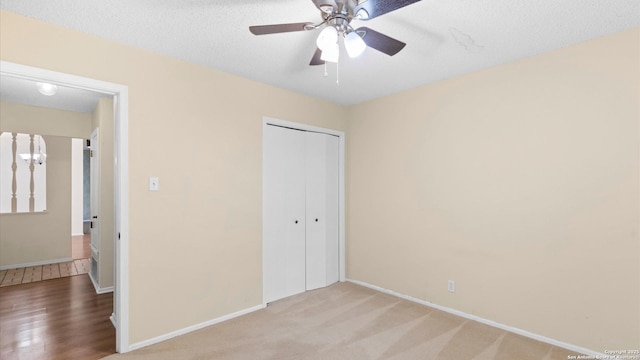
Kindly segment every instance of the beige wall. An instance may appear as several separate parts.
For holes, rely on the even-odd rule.
[[[54,136],[75,137],[73,138],[89,139],[91,132],[91,114],[38,107],[20,104],[4,102],[0,102],[0,117],[1,121],[0,128],[4,131],[45,134]],[[24,119],[29,119],[29,121],[24,121]]]
[[[70,260],[72,256],[71,229],[71,138],[44,135],[47,151],[47,211],[38,213],[0,214],[0,265],[4,268],[16,265],[52,260]]]
[[[598,351],[640,348],[639,129],[639,28],[352,107],[349,113],[348,259],[348,277],[559,340]],[[457,293],[446,292],[448,279],[457,281]]]
[[[108,98],[102,98],[98,103],[92,114],[92,129],[99,128],[99,144],[91,144],[98,147],[99,165],[99,185],[98,200],[99,232],[100,242],[98,258],[98,279],[96,279],[100,288],[110,287],[114,285],[114,246],[115,236],[114,213],[114,125],[113,99]]]
[[[130,283],[130,341],[134,343],[145,340],[260,304],[261,300],[261,120],[266,116],[340,130],[345,130],[345,109],[336,105],[227,74],[29,19],[2,11],[0,15],[0,56],[3,60],[126,85],[129,89]],[[149,176],[160,177],[160,191],[150,193],[147,189]]]

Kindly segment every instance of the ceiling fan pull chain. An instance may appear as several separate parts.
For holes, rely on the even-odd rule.
[[[336,62],[336,85],[339,86],[339,62]]]
[[[324,76],[326,77],[328,76],[327,67],[327,63],[325,60],[324,65]]]

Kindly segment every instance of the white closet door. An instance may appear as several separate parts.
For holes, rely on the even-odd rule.
[[[327,286],[339,280],[339,255],[338,251],[339,235],[338,227],[339,221],[339,139],[335,136],[319,133],[307,132],[305,144],[306,166],[306,289],[311,290]]]
[[[274,126],[265,126],[265,144],[263,157],[264,185],[264,230],[263,253],[264,301],[269,302],[305,291],[305,256],[305,132]]]

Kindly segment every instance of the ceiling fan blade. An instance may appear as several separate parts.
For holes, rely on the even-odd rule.
[[[321,65],[325,63],[322,59],[321,61],[321,55],[322,51],[318,48],[317,48],[309,64],[310,65],[312,66],[317,65]]]
[[[355,30],[362,38],[367,45],[369,47],[373,48],[390,56],[392,56],[396,54],[404,48],[406,44],[400,41],[366,27],[361,27]]]
[[[385,14],[420,1],[422,0],[368,0],[355,7],[354,12],[357,15],[359,11],[364,15],[358,19],[362,20],[368,20]],[[366,11],[367,17],[362,12],[362,10]]]
[[[280,24],[268,25],[250,26],[249,29],[254,35],[264,35],[269,34],[291,32],[300,31],[304,31],[306,25],[313,25],[309,22],[305,22],[303,23],[296,23]]]

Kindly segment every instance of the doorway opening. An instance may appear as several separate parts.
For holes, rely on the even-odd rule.
[[[0,75],[5,76],[24,79],[92,91],[112,96],[114,104],[113,110],[115,131],[114,136],[114,223],[115,227],[114,252],[115,268],[114,289],[114,307],[111,319],[116,329],[116,351],[122,353],[129,351],[129,317],[128,296],[129,292],[128,273],[129,208],[128,203],[128,86],[87,78],[9,62],[0,61]]]

